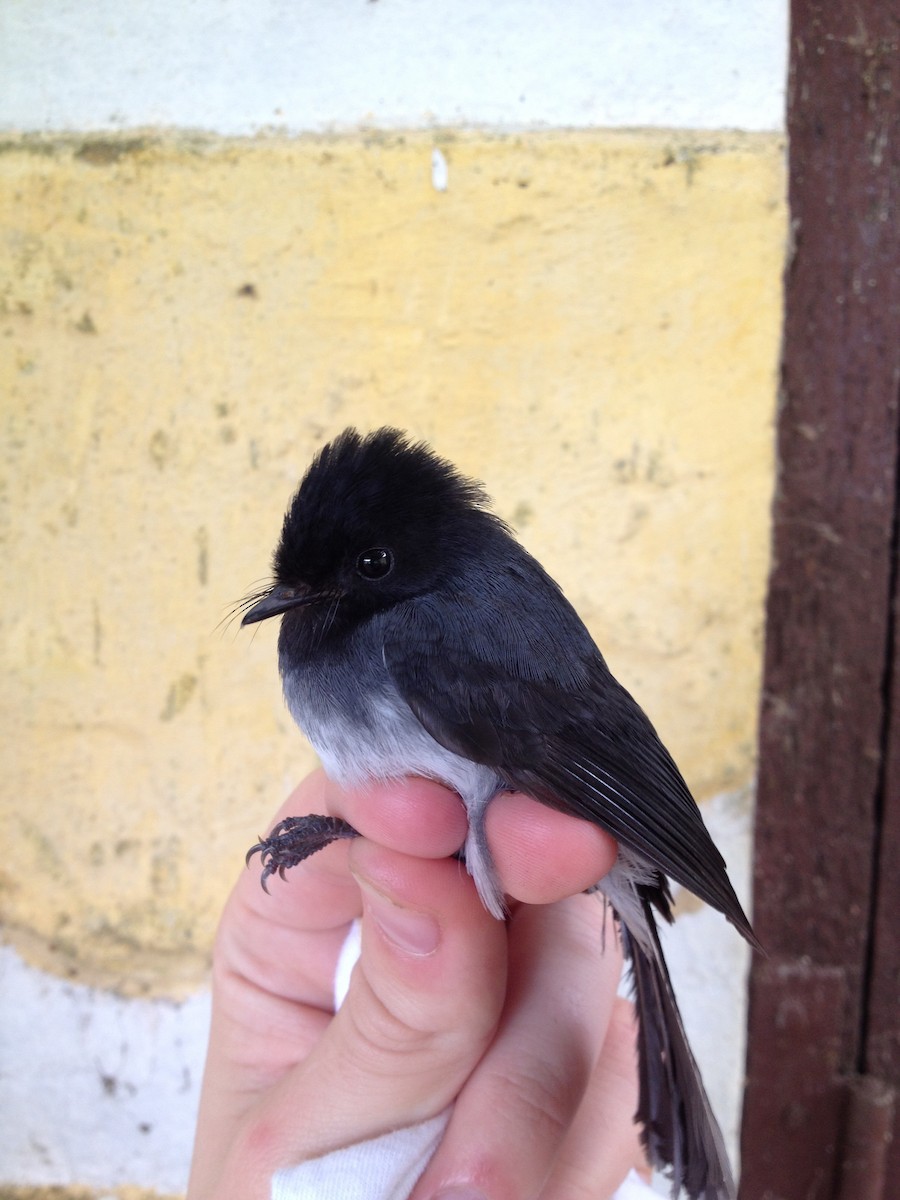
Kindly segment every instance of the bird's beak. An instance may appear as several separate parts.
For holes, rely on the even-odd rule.
[[[314,593],[302,587],[290,587],[283,585],[277,585],[245,613],[241,622],[242,626],[262,621],[285,612],[293,608],[317,602],[323,598],[322,593]]]

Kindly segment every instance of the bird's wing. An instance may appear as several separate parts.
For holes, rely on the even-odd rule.
[[[518,604],[514,613],[504,612],[501,601],[488,610],[458,595],[433,602],[410,602],[398,613],[384,639],[384,661],[398,690],[427,731],[444,747],[494,769],[511,788],[523,791],[556,808],[597,823],[627,847],[725,914],[747,938],[755,939],[726,874],[724,862],[681,775],[644,712],[625,689],[614,679],[576,614],[566,603],[551,633],[544,622],[525,616]]]

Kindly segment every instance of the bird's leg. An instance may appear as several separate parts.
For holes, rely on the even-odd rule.
[[[300,817],[288,817],[277,824],[268,836],[253,846],[245,856],[248,865],[253,855],[259,852],[263,866],[260,882],[264,890],[268,892],[267,879],[277,872],[283,880],[286,870],[337,840],[359,836],[356,830],[341,818],[321,815],[309,815]]]

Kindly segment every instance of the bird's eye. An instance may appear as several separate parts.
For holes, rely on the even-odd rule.
[[[393,568],[394,560],[392,552],[388,549],[381,547],[377,547],[368,550],[359,555],[356,565],[357,573],[365,579],[370,580],[380,580],[387,576]]]

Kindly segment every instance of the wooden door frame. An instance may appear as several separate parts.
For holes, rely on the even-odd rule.
[[[747,1074],[742,1136],[742,1200],[886,1200],[900,1184],[900,1141],[896,1097],[900,1084],[900,633],[897,559],[900,545],[900,13],[893,0],[792,0],[788,111],[790,240],[785,273],[785,313],[777,435],[777,473],[760,732],[754,876],[754,924],[769,957],[756,956],[751,972]]]

